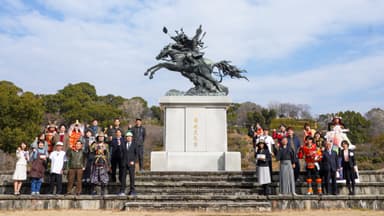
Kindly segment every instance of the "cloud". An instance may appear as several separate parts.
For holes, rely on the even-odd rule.
[[[85,1],[68,0],[64,1],[49,0],[45,1],[38,0],[34,4],[12,1],[5,2],[8,12],[0,17],[0,76],[15,83],[24,89],[39,93],[53,93],[69,83],[84,81],[94,84],[101,95],[110,93],[127,97],[139,95],[153,103],[169,89],[174,88],[186,90],[192,85],[177,73],[161,70],[151,82],[143,74],[147,68],[156,63],[154,57],[164,45],[170,42],[169,38],[160,31],[165,24],[171,31],[183,27],[187,34],[192,35],[199,24],[203,24],[203,29],[207,31],[205,43],[208,47],[205,51],[207,57],[215,61],[227,59],[248,70],[253,82],[233,81],[226,80],[224,84],[230,86],[232,92],[231,96],[236,100],[254,98],[257,103],[258,98],[249,96],[249,92],[262,85],[275,96],[280,94],[273,89],[286,89],[280,92],[287,91],[286,84],[294,95],[290,100],[310,103],[315,108],[314,100],[308,92],[318,81],[326,83],[339,73],[336,64],[304,71],[282,71],[276,75],[270,76],[254,77],[256,73],[246,64],[251,61],[257,62],[266,59],[277,62],[291,55],[301,49],[317,43],[323,36],[341,33],[357,26],[375,26],[384,24],[384,2],[378,1],[349,0],[309,2],[304,0],[292,1],[251,1],[247,0],[237,1],[218,0],[208,1],[133,1],[117,0],[105,1],[101,0]],[[347,58],[338,77],[349,80],[347,68],[356,71],[355,65],[360,65],[360,70],[366,73],[371,66],[373,56],[359,58],[348,65]],[[376,80],[360,77],[361,88],[376,85]],[[336,94],[344,94],[352,87],[342,83]],[[322,87],[315,93],[319,95],[329,94],[330,89]],[[374,39],[361,43],[374,44],[379,43],[381,34]],[[273,83],[269,86],[261,82]]]
[[[373,107],[380,106],[384,106],[384,103],[377,99],[384,96],[384,88],[381,86],[384,81],[384,52],[374,55],[355,60],[351,62],[324,66],[319,68],[303,71],[294,71],[281,75],[270,75],[266,74],[258,77],[253,76],[249,77],[251,81],[247,83],[234,80],[227,81],[233,90],[232,95],[243,95],[240,100],[251,100],[256,102],[265,106],[270,102],[275,101],[303,104],[308,104],[314,109],[315,113],[324,112],[335,112],[335,109],[350,109],[364,112]]]

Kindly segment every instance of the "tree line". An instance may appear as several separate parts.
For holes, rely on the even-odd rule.
[[[77,120],[88,123],[94,119],[98,120],[100,125],[107,126],[112,123],[114,118],[119,117],[123,125],[138,117],[144,118],[147,124],[163,124],[163,115],[160,107],[156,106],[149,107],[147,101],[140,97],[126,98],[110,94],[103,96],[98,96],[94,85],[86,82],[66,85],[63,89],[59,90],[54,94],[35,94],[31,92],[25,92],[19,87],[8,81],[0,81],[0,149],[6,152],[12,152],[22,142],[31,142],[42,130],[44,126],[53,121],[59,124],[69,125]],[[384,110],[380,108],[374,108],[365,114],[354,111],[349,111],[321,114],[316,117],[311,116],[310,105],[273,102],[264,107],[252,102],[232,103],[227,112],[228,127],[245,130],[253,124],[257,122],[263,126],[272,128],[277,127],[276,122],[288,121],[300,125],[304,120],[314,124],[318,130],[326,130],[327,124],[334,115],[343,116],[343,121],[351,131],[348,135],[352,142],[359,144],[373,140],[377,142],[378,137],[384,136]],[[295,128],[301,131],[302,128]]]

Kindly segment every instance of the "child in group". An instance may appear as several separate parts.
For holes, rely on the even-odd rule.
[[[47,159],[48,156],[47,149],[44,148],[45,143],[43,139],[38,141],[37,150],[35,147],[32,152],[30,157],[31,165],[30,178],[31,176],[31,195],[39,195],[43,178],[44,178],[45,166]]]
[[[86,161],[84,156],[82,142],[81,140],[77,140],[75,145],[75,149],[68,149],[66,156],[68,161],[67,165],[68,169],[68,177],[67,194],[72,194],[72,189],[74,184],[75,176],[76,178],[76,195],[80,195],[82,190],[82,180],[83,172],[85,169],[86,165]]]
[[[21,143],[19,147],[17,148],[16,152],[16,156],[17,160],[15,170],[13,175],[14,185],[14,194],[16,195],[20,195],[20,190],[22,185],[22,181],[25,181],[27,178],[27,161],[29,161],[29,155],[27,150],[27,146],[25,143]]]
[[[63,142],[58,141],[55,146],[56,150],[50,153],[49,158],[51,162],[50,173],[50,194],[60,194],[62,193],[62,177],[64,165],[65,160],[66,162],[65,152],[63,149]],[[54,193],[54,187],[56,184],[56,192]]]

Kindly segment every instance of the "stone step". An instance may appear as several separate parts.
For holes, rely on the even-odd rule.
[[[238,212],[261,211],[272,211],[271,202],[250,202],[232,203],[224,201],[225,202],[193,202],[187,201],[176,202],[152,202],[151,203],[145,202],[129,202],[125,204],[124,210],[144,210],[149,211],[154,210],[158,211],[159,210],[187,210],[220,211],[234,211]]]
[[[201,181],[218,182],[222,181],[233,182],[257,182],[257,177],[255,171],[229,172],[153,172],[145,171],[147,172],[136,173],[136,181],[171,181],[175,182],[186,181],[192,181],[197,182]],[[360,171],[359,174],[360,178],[360,182],[384,182],[384,172],[374,171]],[[12,172],[2,172],[0,175],[0,182],[12,182]],[[273,180],[278,182],[279,176],[279,172],[273,172]],[[306,174],[301,172],[300,178],[303,180]],[[63,181],[66,182],[66,176],[64,176]]]
[[[255,183],[255,186],[239,187],[231,187],[218,185],[214,187],[213,186],[199,185],[200,186],[185,184],[186,185],[156,184],[152,185],[142,184],[140,182],[136,184],[137,193],[146,195],[155,194],[168,195],[177,194],[181,195],[184,194],[188,195],[199,194],[230,195],[237,194],[235,195],[259,194],[262,188]],[[369,183],[356,183],[356,194],[365,195],[373,195],[384,194],[384,182],[373,182]],[[107,194],[117,194],[120,190],[120,184],[115,183],[107,185]],[[8,184],[5,186],[0,187],[0,194],[13,194],[13,184]],[[296,191],[299,194],[306,194],[307,186],[304,184],[297,184]],[[348,190],[345,184],[338,184],[339,194],[344,195],[348,194]],[[23,185],[21,192],[24,194],[30,194],[30,184],[27,183]],[[277,194],[279,193],[278,183],[271,184],[271,194]],[[49,186],[47,183],[43,183],[41,191],[42,194],[49,194]],[[83,185],[83,194],[90,194],[89,187]],[[64,194],[66,191],[66,182],[63,185]],[[127,184],[127,192],[129,189],[129,184]]]
[[[265,211],[291,209],[332,209],[359,208],[379,210],[384,210],[384,195],[379,195],[375,196],[371,195],[361,196],[362,195],[350,196],[309,196],[305,195],[289,196],[277,196],[239,195],[241,196],[233,195],[226,196],[208,195],[139,195],[134,197],[109,195],[103,196],[89,196],[85,195],[77,196],[62,196],[42,195],[38,196],[22,195],[18,196],[8,195],[0,195],[0,209],[4,210],[27,209],[114,209],[137,210],[183,210],[187,209],[192,210],[222,210],[226,211],[230,210],[243,211]]]

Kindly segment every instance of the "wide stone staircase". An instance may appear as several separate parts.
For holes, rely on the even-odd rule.
[[[79,196],[67,195],[48,195],[48,185],[44,182],[40,196],[31,196],[29,182],[23,185],[22,195],[18,196],[13,195],[13,186],[10,173],[0,173],[0,209],[66,209],[70,208],[87,209],[114,209],[137,210],[205,210],[234,211],[266,211],[288,209],[339,208],[362,208],[384,210],[384,172],[372,171],[360,171],[360,181],[356,186],[356,196],[350,196],[344,183],[338,183],[339,192],[338,196],[326,195],[305,195],[306,185],[301,177],[296,184],[297,196],[286,196],[278,195],[278,172],[273,173],[273,182],[271,186],[272,195],[267,196],[259,195],[261,188],[257,183],[256,172],[245,171],[241,172],[149,172],[137,173],[136,182],[137,196],[118,196],[119,183],[109,183],[106,195],[87,195],[89,188],[84,184],[84,194]],[[64,179],[64,189],[66,186],[66,179]],[[129,186],[127,181],[127,191]],[[305,177],[304,173],[300,176]]]

